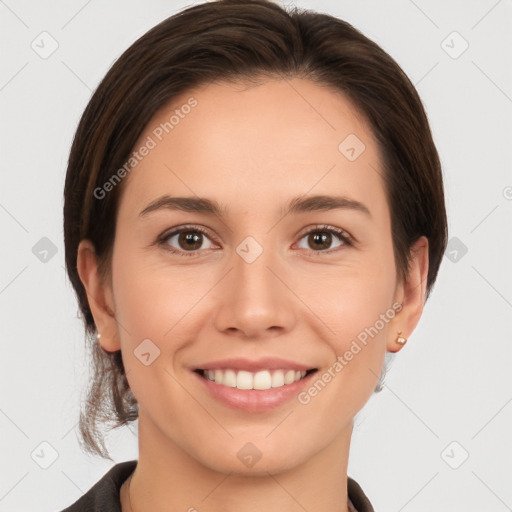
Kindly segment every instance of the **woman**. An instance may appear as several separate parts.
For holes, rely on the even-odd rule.
[[[267,0],[224,0],[193,6],[161,22],[132,45],[113,66],[95,92],[80,121],[71,150],[65,186],[64,227],[67,270],[77,296],[92,343],[95,375],[79,424],[86,449],[108,457],[98,426],[109,421],[117,427],[138,419],[139,459],[116,465],[67,511],[86,510],[158,511],[305,510],[320,512],[373,511],[369,498],[347,472],[353,418],[379,386],[385,354],[399,352],[416,326],[438,271],[446,243],[446,219],[441,168],[422,103],[406,75],[383,50],[345,22],[324,14],[286,10]]]

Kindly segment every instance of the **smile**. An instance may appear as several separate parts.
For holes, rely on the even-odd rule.
[[[272,355],[262,356],[257,359],[248,359],[244,357],[233,357],[208,361],[196,362],[190,369],[200,389],[204,390],[211,398],[229,408],[252,413],[264,413],[291,402],[310,382],[314,373],[319,369],[305,362],[286,359]]]
[[[206,379],[220,385],[241,390],[267,390],[273,388],[279,388],[297,382],[316,370],[316,369],[307,370],[275,369],[263,370],[255,372],[251,372],[243,370],[227,369],[207,369],[209,370],[198,369],[197,372]]]

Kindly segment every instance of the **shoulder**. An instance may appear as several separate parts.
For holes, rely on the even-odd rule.
[[[375,512],[373,507],[367,496],[365,494],[360,486],[356,481],[349,477],[348,476],[347,483],[347,489],[349,501],[349,507],[349,512]],[[351,504],[353,508],[350,508]]]
[[[121,507],[119,493],[122,485],[136,467],[137,461],[133,460],[116,464],[88,491],[74,503],[60,512],[79,512],[83,511],[92,512],[121,512]]]

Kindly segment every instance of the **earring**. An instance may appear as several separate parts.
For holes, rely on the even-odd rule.
[[[110,352],[104,348],[101,344],[102,343],[98,343],[98,346],[103,352],[108,354]],[[97,342],[99,342],[100,338],[101,338],[101,334],[97,332],[96,337]]]
[[[396,343],[403,345],[407,342],[407,338],[405,338],[401,336],[402,332],[403,331],[399,331],[396,339]]]

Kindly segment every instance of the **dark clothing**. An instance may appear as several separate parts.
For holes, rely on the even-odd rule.
[[[136,460],[119,463],[114,466],[87,492],[73,504],[61,512],[121,512],[120,493],[121,486],[134,470],[138,461]],[[349,510],[356,512],[374,512],[372,505],[358,484],[349,477],[348,484]]]

